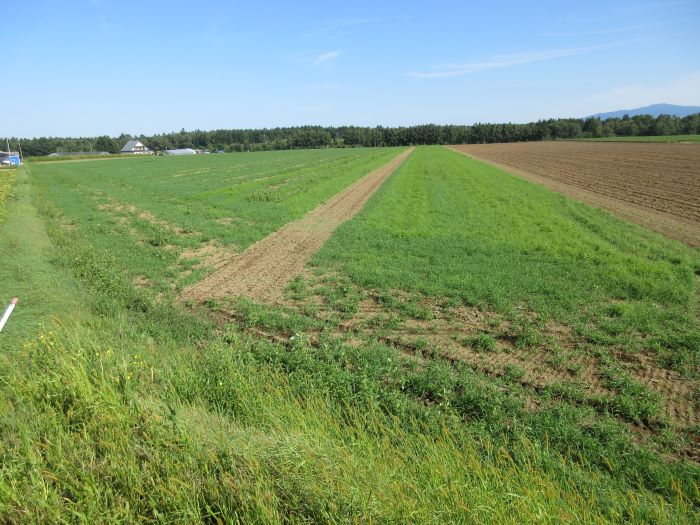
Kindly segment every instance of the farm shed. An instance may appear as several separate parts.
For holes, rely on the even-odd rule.
[[[166,154],[171,155],[194,155],[198,153],[198,151],[194,149],[190,148],[178,148],[180,149],[176,149],[166,150]]]
[[[4,152],[0,151],[0,165],[11,165],[18,166],[21,164],[21,160],[20,156],[18,152]]]
[[[121,153],[132,154],[150,154],[151,150],[148,148],[141,142],[137,140],[129,140],[121,150]]]

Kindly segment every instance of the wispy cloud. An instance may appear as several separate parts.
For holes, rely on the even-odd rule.
[[[320,55],[314,60],[313,65],[317,66],[321,66],[337,58],[341,55],[341,51],[330,51]]]
[[[641,25],[637,25],[614,27],[593,29],[580,31],[549,32],[543,34],[546,36],[561,37],[591,36],[621,33],[648,29],[655,26],[652,24],[643,24]]]
[[[551,60],[564,57],[586,54],[611,47],[618,44],[604,45],[543,51],[529,52],[516,54],[495,56],[483,62],[459,64],[440,64],[432,67],[433,71],[423,72],[412,72],[408,75],[419,78],[442,78],[457,77],[489,70],[500,69],[531,63]]]

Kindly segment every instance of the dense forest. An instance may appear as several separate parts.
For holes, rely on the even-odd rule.
[[[187,147],[218,151],[251,151],[335,147],[378,146],[392,146],[440,144],[486,143],[625,136],[700,134],[700,113],[684,117],[661,115],[656,118],[646,115],[602,120],[596,117],[581,119],[552,119],[523,124],[497,124],[479,123],[472,125],[422,125],[406,127],[364,127],[348,126],[334,127],[308,126],[265,129],[226,129],[210,131],[181,131],[150,136],[122,134],[118,137],[105,136],[78,138],[45,137],[28,139],[9,138],[10,147],[14,149],[20,145],[24,156],[42,156],[57,152],[90,152],[105,151],[116,154],[129,139],[138,139],[154,151]]]

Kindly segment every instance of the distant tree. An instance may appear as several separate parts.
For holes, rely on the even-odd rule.
[[[618,124],[615,131],[615,135],[628,136],[634,136],[638,135],[638,128],[634,121],[630,119],[626,114]]]
[[[596,117],[588,117],[584,122],[582,127],[582,131],[586,134],[591,137],[603,137],[603,125],[600,118]]]
[[[111,153],[118,153],[123,145],[120,145],[118,141],[106,135],[97,137],[94,143],[95,150],[100,151],[105,151]]]
[[[700,133],[700,113],[684,117],[681,121],[679,129],[681,133],[687,134],[691,134]]]
[[[672,134],[675,130],[675,124],[672,119],[669,115],[659,115],[653,125],[653,133],[656,135],[668,135]]]
[[[654,118],[650,115],[637,115],[632,118],[636,126],[638,135],[654,135]]]
[[[498,142],[533,141],[586,136],[630,136],[656,134],[700,133],[700,113],[681,118],[665,115],[655,119],[649,115],[601,120],[597,118],[577,119],[551,119],[523,124],[501,123],[477,123],[473,125],[444,126],[431,124],[406,127],[368,127],[346,126],[335,127],[307,126],[266,129],[223,129],[211,131],[193,130],[137,137],[147,146],[155,151],[175,148],[194,147],[213,150],[240,151],[261,151],[306,148],[376,146],[401,146],[427,144],[489,143]],[[50,137],[22,139],[22,148],[26,156],[44,155],[55,152],[88,151],[92,148],[111,152],[119,151],[127,141],[136,137],[123,133],[116,139],[104,136],[93,138],[72,138]]]

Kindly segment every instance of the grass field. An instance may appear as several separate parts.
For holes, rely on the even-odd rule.
[[[0,249],[13,257],[0,271],[0,302],[19,294],[22,301],[0,341],[0,519],[9,522],[270,522],[569,523],[574,522],[695,523],[700,515],[697,389],[700,330],[696,313],[699,252],[445,149],[419,147],[352,220],[342,225],[312,261],[312,268],[289,284],[285,305],[270,306],[239,298],[192,304],[179,291],[216,269],[218,262],[302,215],[397,154],[399,150],[328,150],[30,165],[19,171],[10,198],[1,206],[8,211],[0,230]]]
[[[32,165],[28,168],[36,181],[37,194],[48,203],[43,212],[62,217],[64,229],[75,229],[83,239],[117,258],[119,266],[134,279],[163,294],[172,294],[173,284],[178,289],[198,279],[206,270],[199,267],[203,259],[226,255],[246,247],[290,221],[298,218],[364,174],[387,161],[399,150],[392,149],[359,149],[257,153],[179,158],[170,157]]]
[[[670,142],[674,143],[681,142],[700,143],[700,135],[694,134],[688,135],[670,135],[648,136],[625,136],[605,137],[578,139],[575,140],[606,142],[610,141],[615,142]]]
[[[29,157],[25,159],[27,162],[34,163],[45,163],[68,162],[79,162],[89,160],[112,160],[122,158],[138,159],[138,157],[132,154],[97,154],[75,155],[39,156]]]
[[[500,170],[438,148],[424,148],[417,153],[376,195],[356,220],[344,224],[314,259],[320,275],[340,275],[361,289],[390,294],[394,289],[413,293],[416,304],[424,297],[439,298],[445,304],[462,306],[499,315],[488,321],[474,322],[471,331],[482,334],[490,347],[498,347],[498,337],[502,338],[501,351],[512,354],[509,339],[531,347],[549,360],[560,359],[583,368],[569,379],[584,378],[587,367],[600,368],[599,372],[621,365],[613,356],[644,356],[653,359],[659,367],[674,369],[688,378],[689,397],[684,402],[692,414],[682,424],[693,427],[697,423],[695,394],[699,367],[700,325],[695,314],[697,277],[700,262],[697,251],[526,182],[513,177]],[[555,371],[530,370],[533,379],[544,387],[562,379]],[[637,403],[644,405],[654,398],[654,383],[647,381],[638,392],[651,387],[650,395],[626,400],[629,409]],[[501,364],[524,366],[536,356],[528,354],[521,360],[503,359]],[[500,317],[506,318],[515,329],[499,334]],[[363,300],[362,292],[355,294],[356,304]],[[470,348],[452,350],[463,356]],[[639,406],[631,411],[638,413],[648,410]],[[587,356],[595,359],[576,359],[576,354]],[[432,333],[428,322],[424,336]]]

